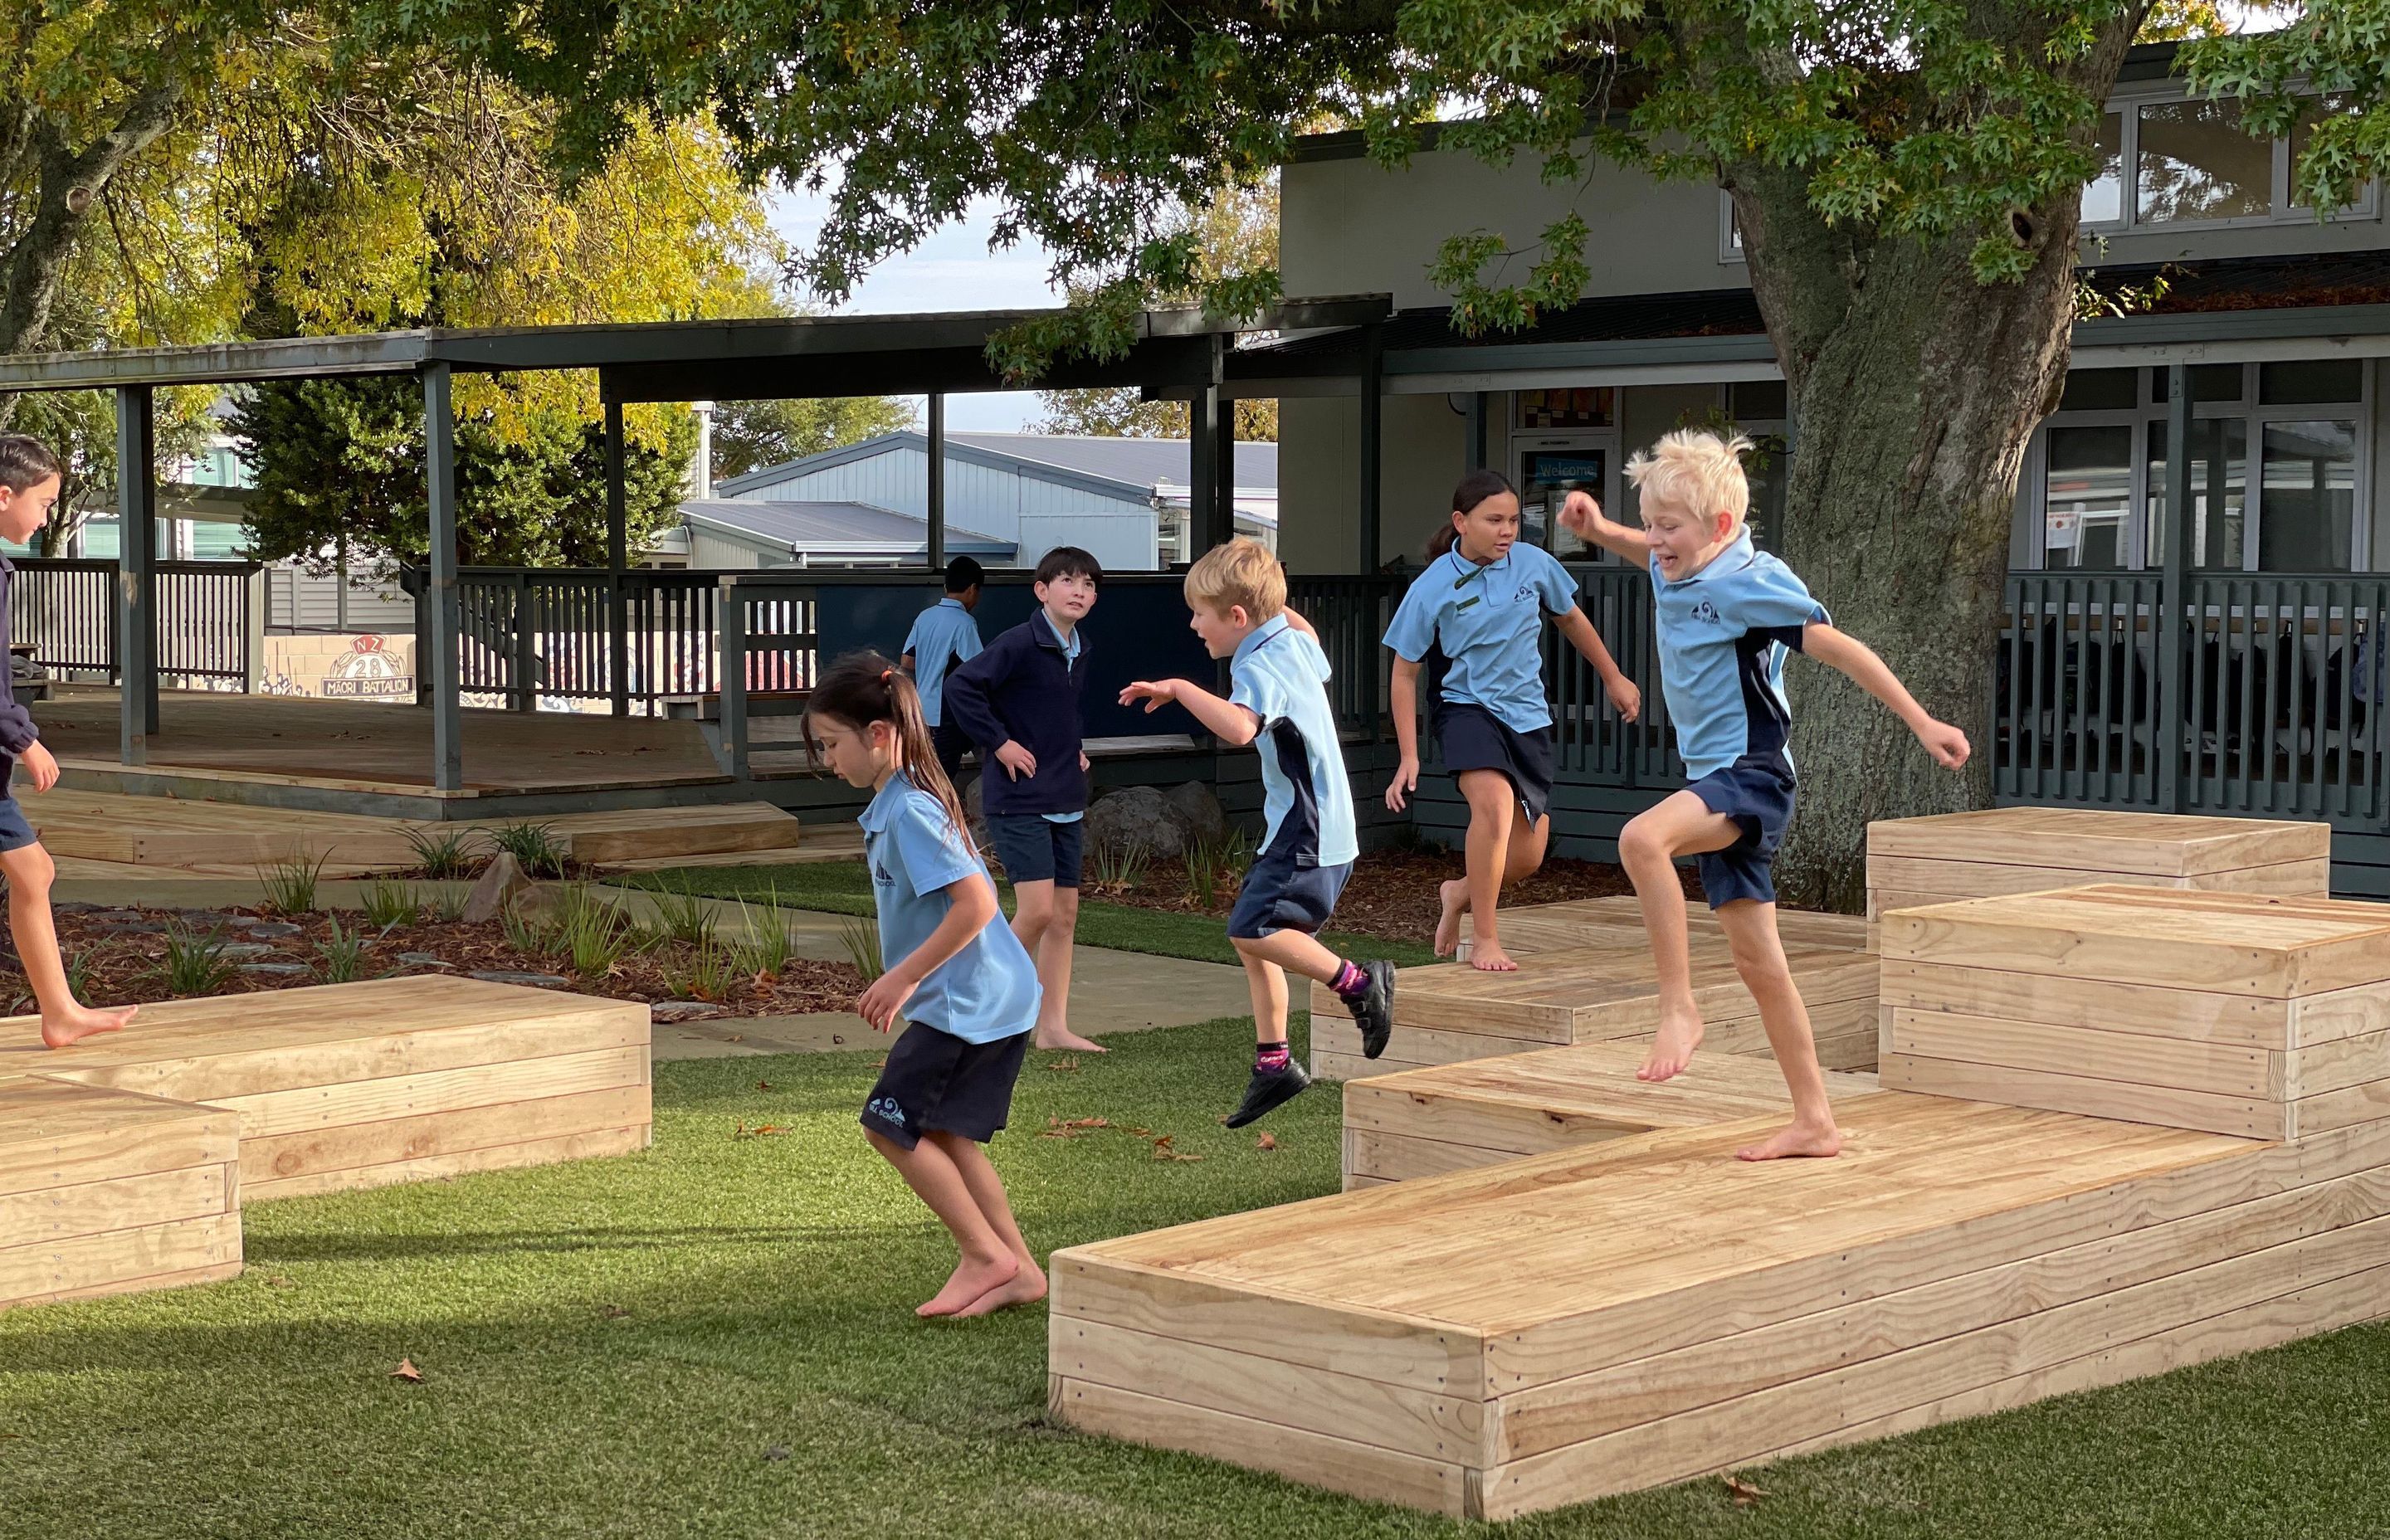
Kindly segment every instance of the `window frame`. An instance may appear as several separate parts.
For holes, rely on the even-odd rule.
[[[2257,399],[2262,364],[2329,360],[2242,361],[2242,396],[2238,402],[2193,403],[2193,419],[2240,418],[2245,425],[2246,443],[2242,565],[2236,571],[2252,575],[2267,575],[2258,564],[2265,521],[2263,430],[2268,422],[2353,419],[2358,424],[2354,450],[2353,510],[2348,573],[2360,574],[2372,571],[2373,465],[2376,453],[2374,415],[2379,363],[2361,359],[2358,401],[2268,404]],[[2128,426],[2132,430],[2128,497],[2135,515],[2128,520],[2125,571],[2149,571],[2148,532],[2151,494],[2148,459],[2151,426],[2166,422],[2170,405],[2156,397],[2161,366],[2136,366],[2138,404],[2134,407],[2057,411],[2037,428],[2027,458],[2031,540],[2028,571],[2061,571],[2048,567],[2048,432],[2054,428]],[[2229,572],[2237,569],[2192,568],[2194,571]]]
[[[2143,220],[2139,210],[2139,112],[2143,107],[2197,101],[2203,99],[2170,80],[2121,87],[2113,92],[2101,110],[2120,115],[2120,219],[2080,222],[2085,236],[2112,236],[2189,230],[2217,230],[2262,228],[2322,221],[2331,222],[2379,218],[2381,204],[2379,178],[2369,180],[2358,203],[2323,212],[2292,202],[2290,135],[2277,135],[2270,140],[2269,212],[2217,219]]]

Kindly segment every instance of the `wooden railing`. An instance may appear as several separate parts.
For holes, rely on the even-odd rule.
[[[617,576],[602,569],[531,570],[468,567],[459,573],[460,683],[465,695],[528,712],[546,701],[611,700],[616,693],[611,661],[614,606],[623,606],[626,661],[621,697],[634,712],[656,714],[666,698],[707,693],[718,687],[716,609],[721,573],[636,569]],[[421,578],[410,573],[409,588],[420,593]]]
[[[161,562],[156,569],[155,601],[158,674],[166,687],[254,690],[262,669],[265,599],[263,566],[240,562]],[[122,610],[114,560],[18,558],[10,597],[11,640],[33,643],[35,661],[54,674],[117,677]]]

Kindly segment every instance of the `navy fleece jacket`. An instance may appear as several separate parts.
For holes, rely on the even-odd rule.
[[[1041,610],[1027,621],[1000,634],[978,655],[949,672],[944,684],[944,716],[970,738],[981,752],[984,812],[990,816],[1084,811],[1088,802],[1087,778],[1079,763],[1083,737],[1081,705],[1087,677],[1089,649],[1084,626],[1076,631],[1081,648],[1075,661],[1066,661],[1060,642]],[[994,753],[1007,739],[1022,743],[1037,760],[1036,775],[1015,780]]]
[[[7,794],[15,760],[39,738],[29,709],[14,700],[12,681],[6,664],[11,637],[8,599],[15,569],[5,556],[0,556],[0,797]]]

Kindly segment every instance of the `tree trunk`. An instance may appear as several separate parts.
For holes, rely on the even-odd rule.
[[[1982,285],[1969,264],[1974,233],[1936,241],[1884,238],[1826,225],[1809,207],[1803,178],[1780,167],[1732,166],[1726,179],[1744,231],[1754,287],[1786,375],[1794,432],[1780,553],[1846,632],[1874,648],[1928,712],[1966,731],[1974,754],[1960,774],[1936,766],[1905,725],[1842,674],[1797,659],[1787,666],[1793,759],[1801,783],[1794,820],[1775,869],[1785,903],[1856,913],[1864,906],[1867,823],[1991,806],[1993,688],[2016,484],[2032,431],[2056,404],[2069,357],[2080,203],[2073,197],[2012,213],[2011,227],[2031,265],[2019,282]],[[2075,69],[2075,84],[2103,100],[2139,19],[2136,6]]]
[[[142,89],[126,103],[114,124],[80,148],[70,143],[58,123],[45,115],[32,124],[31,133],[39,175],[32,220],[0,261],[0,354],[39,350],[74,243],[98,204],[109,182],[126,160],[145,149],[170,127],[185,96],[181,80],[170,78]]]

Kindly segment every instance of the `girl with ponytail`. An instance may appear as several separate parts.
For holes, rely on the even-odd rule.
[[[1007,1123],[1012,1093],[1037,1016],[1041,995],[1032,959],[1002,918],[995,885],[970,838],[960,802],[939,764],[913,682],[884,656],[865,652],[839,660],[811,692],[805,722],[809,755],[850,785],[875,793],[862,816],[885,971],[858,999],[856,1009],[877,1031],[890,1032],[901,1014],[910,1024],[893,1045],[860,1116],[867,1137],[955,1237],[960,1260],[943,1288],[916,1310],[922,1316],[973,1316],[1043,1298],[1047,1280],[1017,1227],[1000,1179],[982,1147]]]

